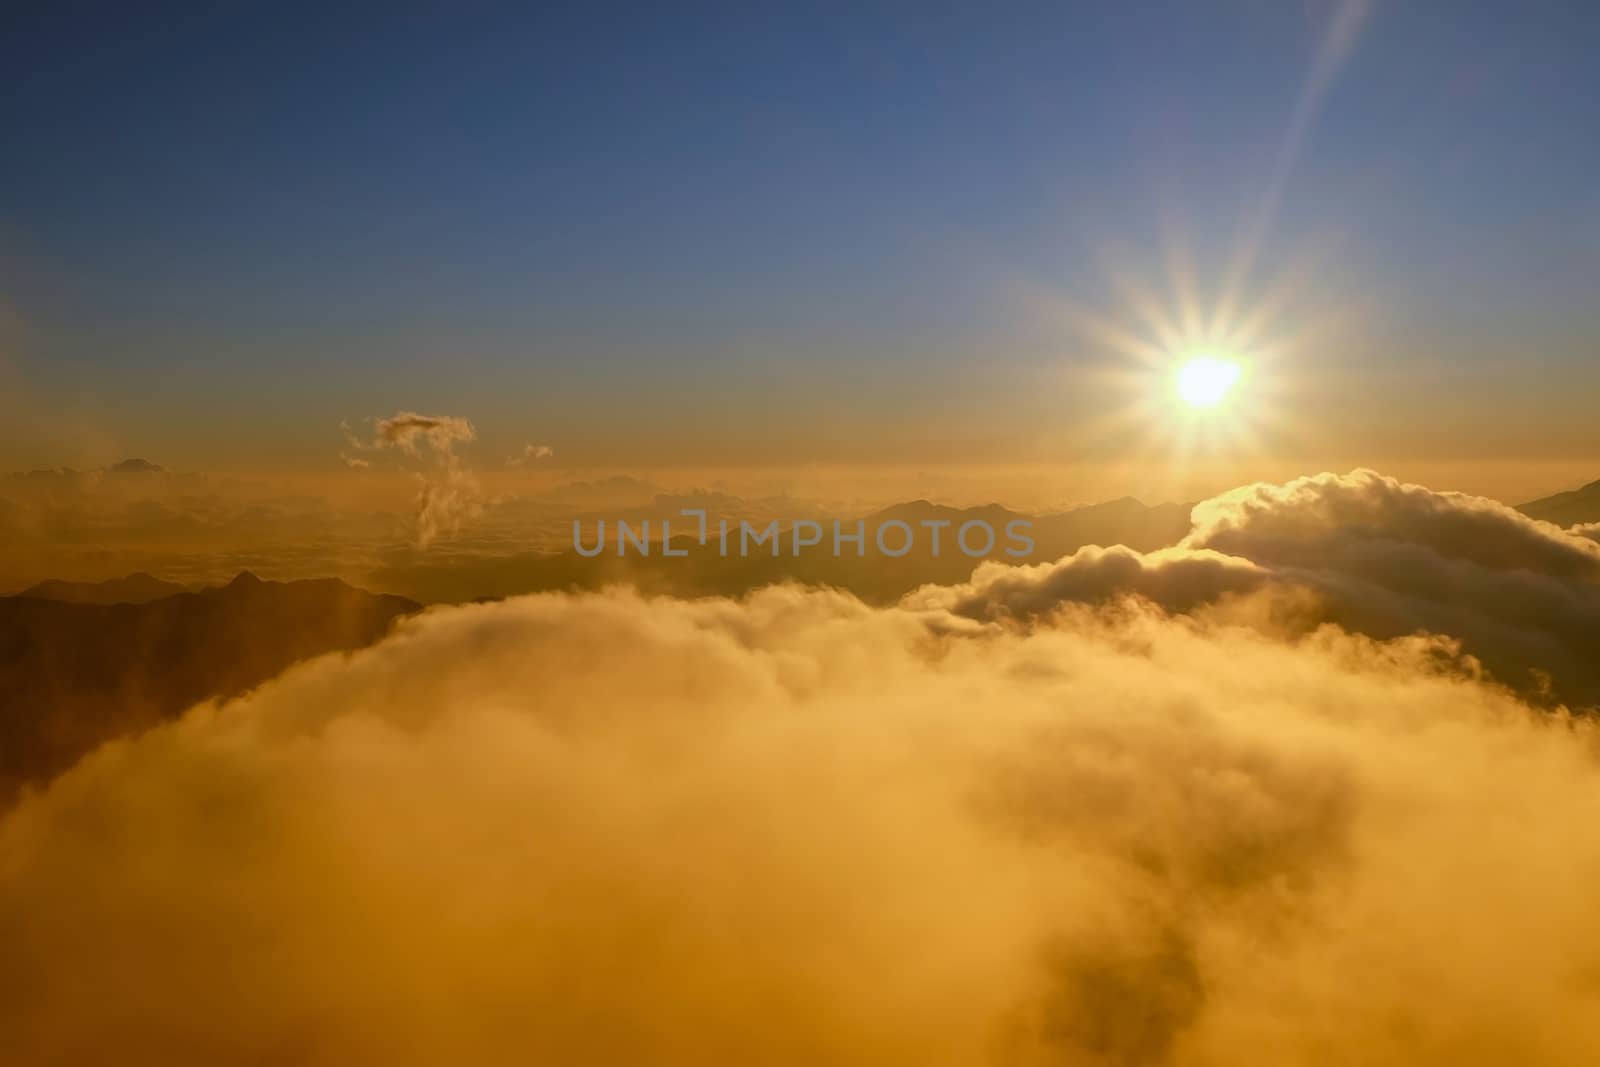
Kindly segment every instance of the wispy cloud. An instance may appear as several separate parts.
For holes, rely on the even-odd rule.
[[[554,449],[547,445],[525,444],[521,452],[507,458],[506,464],[513,467],[523,465],[554,456]]]

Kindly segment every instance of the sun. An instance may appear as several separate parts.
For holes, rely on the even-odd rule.
[[[1260,293],[1248,293],[1248,261],[1216,269],[1218,292],[1207,295],[1180,242],[1160,254],[1167,285],[1145,278],[1131,264],[1111,264],[1109,282],[1122,307],[1099,310],[1047,289],[1044,306],[1091,360],[1086,379],[1093,382],[1101,408],[1059,433],[1065,447],[1097,449],[1160,465],[1173,494],[1189,492],[1186,481],[1191,472],[1264,456],[1286,448],[1304,432],[1308,416],[1290,401],[1304,395],[1290,373],[1313,350],[1327,346],[1339,315],[1317,303],[1311,263],[1287,261],[1283,272],[1260,280]],[[1069,387],[1080,388],[1079,363],[1070,361]]]
[[[1194,408],[1212,408],[1218,406],[1230,393],[1242,375],[1242,365],[1236,361],[1209,355],[1191,357],[1180,363],[1175,376],[1175,383],[1178,394],[1187,405]]]

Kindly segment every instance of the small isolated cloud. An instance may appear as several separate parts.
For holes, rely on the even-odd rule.
[[[418,483],[415,512],[418,544],[425,547],[441,536],[457,532],[465,522],[483,513],[483,496],[476,479],[455,451],[458,445],[475,441],[476,431],[472,423],[464,417],[401,411],[387,417],[369,417],[373,435],[365,441],[344,421],[340,425],[348,450],[369,453],[391,450],[401,454],[411,466]],[[371,460],[343,451],[340,458],[351,468],[369,468]]]
[[[379,447],[393,447],[415,456],[424,445],[438,453],[449,453],[457,443],[469,442],[475,439],[475,429],[468,419],[452,416],[433,416],[403,411],[389,417],[374,419],[375,436],[374,441]]]
[[[520,466],[554,456],[554,449],[547,445],[525,444],[521,452],[506,459],[507,466]]]

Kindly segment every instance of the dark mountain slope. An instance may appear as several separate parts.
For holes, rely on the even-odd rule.
[[[1586,523],[1600,522],[1600,480],[1577,489],[1526,503],[1518,506],[1517,510],[1530,517],[1565,527]]]
[[[0,798],[9,797],[20,784],[47,780],[104,741],[167,720],[202,699],[234,696],[266,681],[296,661],[331,651],[357,649],[382,638],[397,617],[419,610],[419,604],[401,597],[371,594],[334,579],[282,583],[262,581],[245,572],[227,586],[136,604],[67,603],[32,597],[0,597]]]

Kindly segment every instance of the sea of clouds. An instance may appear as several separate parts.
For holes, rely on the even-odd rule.
[[[1151,555],[1095,547],[1037,567],[982,566],[962,587],[928,587],[885,609],[830,591],[772,587],[735,601],[554,594],[424,612],[368,651],[304,663],[249,696],[100,750],[0,820],[0,1030],[7,1063],[882,1065],[1584,1064],[1600,1056],[1600,749],[1586,709],[1600,702],[1600,544],[1493,504],[1359,473],[1245,488],[1199,505],[1185,543]]]

